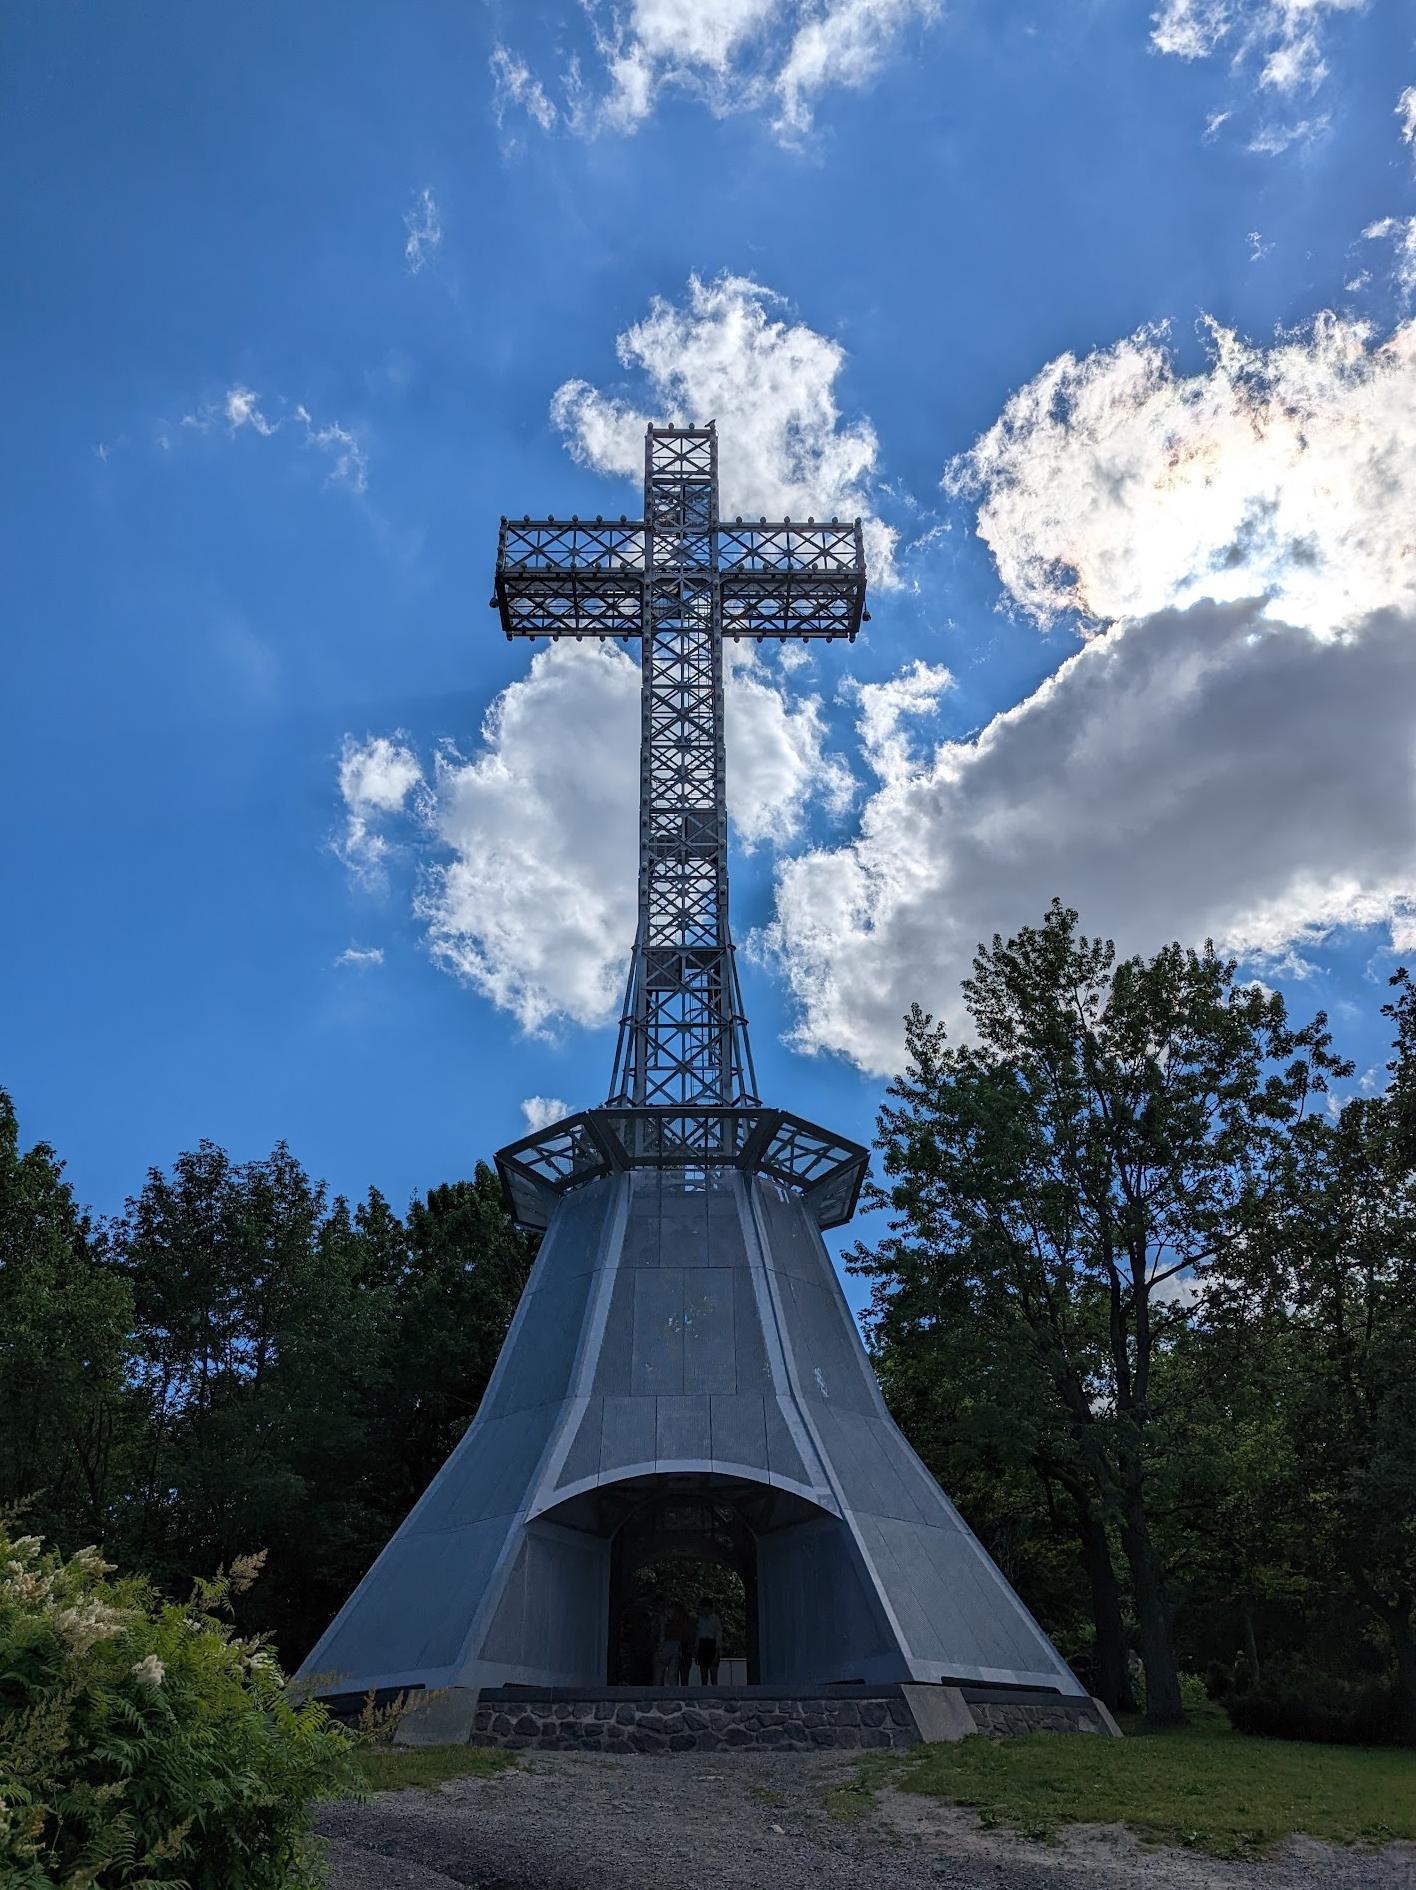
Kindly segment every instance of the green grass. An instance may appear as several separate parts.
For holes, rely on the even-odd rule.
[[[434,1790],[452,1779],[489,1777],[518,1763],[514,1754],[495,1748],[456,1746],[450,1747],[411,1748],[375,1747],[361,1748],[355,1755],[369,1792],[415,1789]]]
[[[1144,1837],[1231,1857],[1256,1854],[1296,1832],[1349,1844],[1416,1838],[1416,1752],[1306,1744],[1236,1735],[1217,1707],[1194,1712],[1188,1726],[1161,1734],[1130,1725],[1124,1740],[1042,1734],[999,1741],[981,1738],[917,1749],[894,1774],[862,1772],[862,1791],[891,1779],[900,1789],[938,1797],[978,1810],[984,1826],[1001,1826],[1047,1841],[1066,1823],[1125,1824]]]

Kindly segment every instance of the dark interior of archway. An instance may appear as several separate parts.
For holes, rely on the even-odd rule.
[[[612,1685],[648,1685],[655,1680],[655,1651],[666,1622],[681,1614],[684,1626],[694,1623],[705,1599],[723,1623],[721,1658],[746,1658],[749,1682],[756,1680],[756,1540],[737,1504],[719,1495],[657,1491],[644,1497],[622,1521],[612,1544],[607,1672]]]
[[[723,1659],[747,1656],[745,1590],[741,1575],[721,1564],[672,1555],[639,1567],[628,1580],[613,1626],[612,1683],[643,1686],[654,1682],[656,1649],[662,1623],[680,1614],[692,1624],[705,1597],[722,1621],[723,1637],[720,1653]]]

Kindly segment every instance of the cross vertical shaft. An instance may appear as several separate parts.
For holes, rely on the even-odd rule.
[[[820,1227],[838,1225],[852,1213],[867,1159],[862,1148],[783,1110],[764,1106],[757,1094],[729,926],[724,735],[724,640],[852,640],[866,618],[862,521],[720,518],[716,430],[711,425],[646,429],[643,518],[502,518],[492,604],[508,637],[639,640],[642,657],[639,838],[636,931],[608,1101],[538,1130],[497,1154],[508,1199],[523,1225],[544,1227],[558,1195],[594,1176],[627,1167],[761,1173],[803,1196]]]
[[[640,830],[637,931],[609,1101],[639,1107],[736,1105],[757,1100],[750,1051],[736,973],[728,913],[721,594],[717,578],[717,440],[713,427],[651,430],[646,438],[644,531],[645,583],[641,707]]]

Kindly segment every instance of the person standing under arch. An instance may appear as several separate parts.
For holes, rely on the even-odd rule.
[[[697,1643],[697,1659],[701,1685],[717,1686],[722,1632],[720,1619],[708,1597],[702,1597],[696,1629]]]

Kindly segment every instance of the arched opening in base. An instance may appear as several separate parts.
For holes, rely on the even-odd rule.
[[[608,1685],[641,1686],[656,1682],[671,1621],[675,1641],[688,1631],[692,1654],[688,1684],[700,1684],[696,1629],[702,1602],[721,1620],[720,1660],[728,1661],[727,1681],[757,1685],[770,1667],[790,1670],[791,1654],[782,1645],[782,1595],[773,1609],[763,1589],[763,1555],[770,1537],[778,1543],[801,1534],[802,1527],[827,1523],[828,1513],[809,1500],[774,1485],[711,1472],[686,1471],[636,1477],[587,1489],[542,1514],[542,1520],[599,1536],[609,1543],[608,1608],[604,1618],[605,1675]],[[775,1660],[764,1642],[769,1617],[777,1619]]]
[[[649,1494],[631,1511],[612,1538],[607,1676],[611,1684],[716,1684],[721,1680],[755,1683],[758,1677],[756,1539],[735,1502],[712,1494],[697,1496],[666,1492]],[[696,1625],[704,1614],[716,1618],[722,1628],[716,1646],[718,1661],[709,1673],[702,1670]]]

